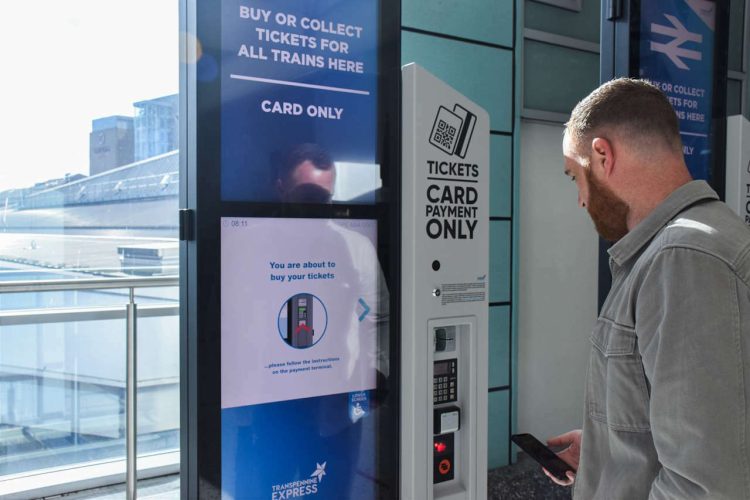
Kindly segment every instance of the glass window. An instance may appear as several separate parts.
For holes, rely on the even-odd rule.
[[[174,451],[179,447],[179,364],[177,307],[178,239],[178,2],[162,0],[44,0],[0,4],[0,43],[3,47],[4,76],[0,122],[3,140],[0,175],[0,482],[9,475],[35,473],[44,469],[75,466],[125,457],[125,307],[135,280],[135,300],[141,310],[157,311],[138,320],[139,453]],[[8,287],[17,282],[37,282],[29,292],[9,292]],[[62,290],[44,291],[46,280],[71,280]],[[82,281],[99,280],[100,289],[81,288]],[[114,279],[126,280],[115,289],[106,283]]]

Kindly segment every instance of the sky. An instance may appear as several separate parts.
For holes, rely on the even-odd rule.
[[[0,2],[0,75],[0,191],[31,186],[37,182],[62,176],[67,173],[89,173],[89,137],[92,119],[113,115],[134,116],[133,102],[178,93],[178,0],[42,0],[31,2]]]

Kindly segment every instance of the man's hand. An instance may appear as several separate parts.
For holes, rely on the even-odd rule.
[[[564,447],[565,448],[556,454],[576,471],[578,470],[580,455],[582,430],[573,430],[559,436],[552,438],[547,441],[548,446],[554,448]],[[575,480],[575,472],[567,472],[568,481],[561,481],[543,468],[544,473],[554,482],[559,485],[565,486],[569,486],[573,484]]]

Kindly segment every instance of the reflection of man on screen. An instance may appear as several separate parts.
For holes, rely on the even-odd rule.
[[[333,195],[336,173],[334,162],[328,152],[316,144],[304,143],[292,147],[283,157],[278,168],[276,187],[281,201],[291,203],[312,203],[323,204],[330,203]]]

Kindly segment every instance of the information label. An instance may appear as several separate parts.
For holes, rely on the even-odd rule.
[[[378,49],[378,2],[374,0],[317,0],[311,3],[288,0],[231,0],[222,2],[221,111],[221,171],[222,199],[241,201],[325,203],[329,202],[372,203],[380,178],[376,155],[378,135],[377,111]]]
[[[378,294],[382,280],[376,252],[376,222],[371,220],[222,218],[222,408],[226,408],[374,389],[376,377],[377,322],[383,319]]]
[[[713,57],[716,7],[713,1],[699,0],[661,0],[641,2],[640,41],[640,59],[639,76],[655,83],[668,97],[679,119],[683,150],[687,166],[694,178],[709,180],[711,173],[712,151],[711,129],[713,89]]]

